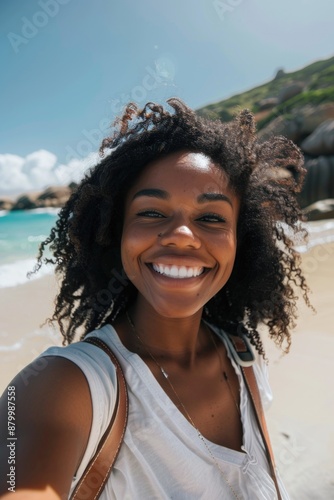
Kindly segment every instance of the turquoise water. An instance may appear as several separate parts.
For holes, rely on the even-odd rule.
[[[23,283],[27,280],[26,273],[33,268],[40,243],[48,236],[52,227],[55,223],[58,214],[58,210],[52,209],[35,209],[37,210],[26,211],[0,212],[0,287],[13,286]],[[51,272],[50,268],[42,270],[41,275],[47,272]]]

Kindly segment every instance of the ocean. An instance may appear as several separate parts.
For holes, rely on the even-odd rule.
[[[59,209],[34,209],[36,210],[18,211],[0,211],[0,288],[12,287],[28,282],[27,273],[33,269],[36,262],[36,258],[40,244],[49,234],[51,229],[56,221]],[[53,272],[53,266],[43,266],[37,274],[33,275],[30,279],[37,279],[46,274]]]
[[[32,270],[35,264],[39,245],[49,234],[56,221],[59,209],[37,209],[25,211],[0,211],[0,288],[12,287],[28,282],[27,273]],[[329,243],[334,241],[334,219],[307,223],[306,226],[309,233],[309,241],[307,245],[295,246],[302,253],[315,246]],[[46,274],[53,272],[53,266],[43,266],[37,274],[28,279],[37,279]]]

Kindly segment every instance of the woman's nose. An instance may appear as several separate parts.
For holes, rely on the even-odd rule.
[[[173,223],[161,233],[160,240],[162,245],[170,246],[174,246],[182,248],[188,247],[197,248],[201,247],[201,242],[198,236],[191,227],[191,225],[182,221],[176,221]]]

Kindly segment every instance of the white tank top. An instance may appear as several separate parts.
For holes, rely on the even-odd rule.
[[[100,497],[101,500],[162,500],[235,499],[231,486],[239,499],[260,500],[273,500],[277,498],[274,484],[270,476],[261,437],[239,366],[234,362],[222,331],[213,329],[225,344],[231,362],[238,376],[240,385],[240,409],[243,428],[243,452],[232,450],[205,440],[223,473],[223,477],[195,429],[181,413],[163,390],[147,366],[139,356],[127,350],[121,342],[114,328],[109,324],[87,336],[95,336],[107,343],[116,355],[124,371],[129,393],[129,417],[123,444],[110,476]],[[92,425],[87,448],[72,483],[72,491],[92,457],[110,421],[114,409],[116,376],[114,367],[106,353],[96,346],[83,342],[78,342],[65,347],[51,347],[40,356],[59,355],[75,363],[85,374],[90,388],[93,411]],[[254,369],[263,403],[266,408],[272,398],[267,375],[267,368],[261,357],[257,358]],[[289,496],[278,476],[282,499],[288,500]]]

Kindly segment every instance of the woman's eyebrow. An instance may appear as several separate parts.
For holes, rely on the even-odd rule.
[[[199,195],[197,199],[198,203],[204,203],[208,201],[224,201],[228,203],[233,207],[233,205],[231,199],[227,196],[221,193],[215,193],[209,192],[211,193],[204,193],[200,195]]]
[[[160,189],[155,189],[149,188],[151,189],[143,189],[139,191],[133,196],[133,200],[137,198],[142,196],[155,197],[162,199],[169,199],[170,195],[165,191]]]
[[[153,197],[159,198],[165,200],[170,199],[170,194],[166,191],[160,189],[154,188],[147,188],[139,191],[133,196],[132,200],[142,196]],[[200,194],[197,198],[197,203],[204,203],[208,201],[223,201],[228,203],[233,207],[231,199],[227,196],[221,193],[215,193],[209,192],[211,193],[204,193]]]

